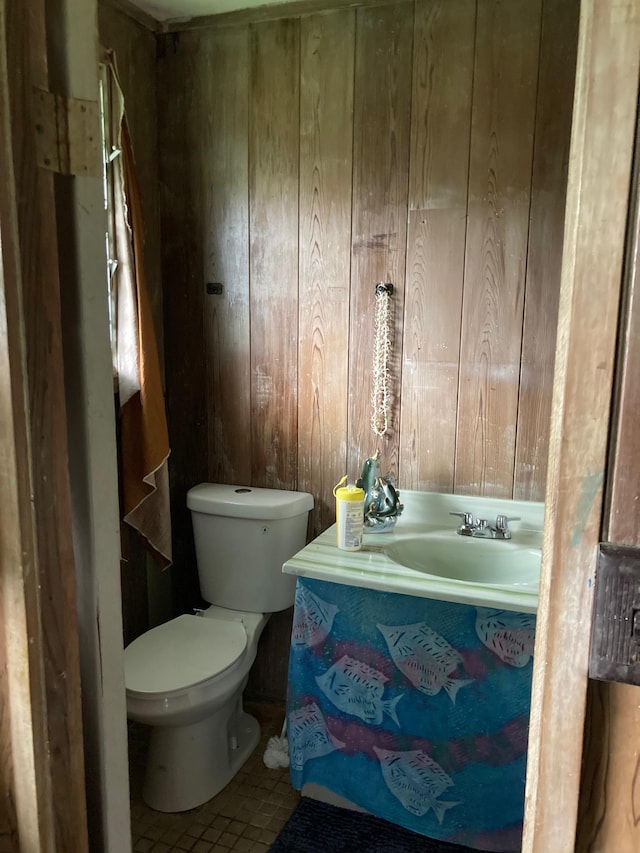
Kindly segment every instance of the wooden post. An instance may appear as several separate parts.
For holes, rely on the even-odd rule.
[[[591,681],[589,686],[576,850],[631,852],[640,849],[640,690],[637,686]],[[635,167],[630,210],[616,376],[616,397],[614,402],[606,492],[603,540],[615,544],[640,548],[640,441],[637,426],[640,415],[640,375],[637,369],[640,351],[640,119],[639,114],[636,136]]]
[[[35,137],[38,131],[33,113],[34,88],[46,85],[45,9],[40,1],[4,3],[0,14],[0,178],[3,187],[0,212],[2,254],[0,304],[0,471],[2,565],[0,588],[2,675],[1,680],[0,743],[3,771],[2,815],[0,841],[2,849],[37,851],[71,850],[82,853],[88,849],[72,526],[65,408],[57,244],[53,173],[37,165]]]
[[[0,13],[0,183],[4,190],[0,194],[0,478],[2,562],[0,576],[0,759],[2,786],[0,797],[0,850],[25,849],[51,851],[55,850],[51,783],[47,757],[47,711],[43,668],[35,521],[31,501],[31,457],[26,399],[26,349],[22,316],[22,272],[15,193],[10,113],[10,86],[16,83],[10,78],[6,49],[8,32],[4,5]],[[18,18],[10,36],[26,33],[26,18]]]
[[[640,56],[640,8],[634,0],[583,0],[580,30],[566,216],[548,482],[546,496],[546,521],[534,670],[523,851],[574,851],[580,783],[594,574],[601,521],[620,289],[637,99],[638,67]]]

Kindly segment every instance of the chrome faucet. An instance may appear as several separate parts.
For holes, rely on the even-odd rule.
[[[497,515],[495,525],[490,525],[487,519],[475,518],[472,513],[464,512],[450,512],[450,515],[458,516],[463,520],[457,529],[457,534],[477,538],[507,540],[511,539],[511,532],[508,525],[510,521],[520,520],[519,517],[508,517],[502,514]]]

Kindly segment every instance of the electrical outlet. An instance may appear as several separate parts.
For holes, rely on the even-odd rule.
[[[589,676],[594,679],[640,685],[640,549],[602,543],[600,547],[595,582],[595,599],[592,628]]]

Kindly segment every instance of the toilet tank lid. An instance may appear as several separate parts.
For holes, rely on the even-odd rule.
[[[187,494],[187,506],[190,510],[213,515],[249,519],[262,519],[269,520],[289,518],[306,513],[313,508],[314,502],[312,495],[304,492],[208,483],[202,483],[190,489]]]

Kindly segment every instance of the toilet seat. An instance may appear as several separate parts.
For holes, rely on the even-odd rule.
[[[184,691],[233,669],[239,665],[243,658],[247,647],[247,635],[240,622],[188,615],[181,615],[146,632],[126,647],[124,655],[125,683],[127,693],[143,697],[152,694],[169,694]]]

